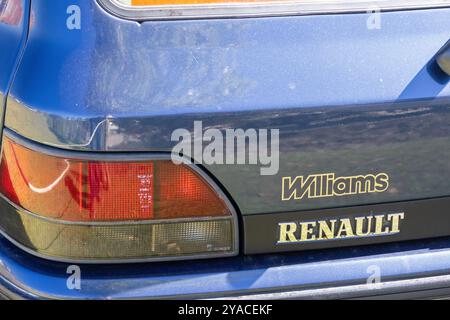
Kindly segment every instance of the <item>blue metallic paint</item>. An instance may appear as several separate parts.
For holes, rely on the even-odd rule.
[[[62,115],[76,118],[153,116],[163,114],[301,108],[390,102],[409,99],[445,97],[450,94],[450,87],[436,82],[422,74],[422,70],[450,37],[449,9],[440,9],[382,13],[382,29],[372,31],[366,27],[368,14],[327,15],[300,17],[153,22],[139,23],[116,19],[106,13],[93,1],[80,1],[82,16],[82,30],[68,30],[65,26],[66,20],[65,9],[72,1],[65,0],[56,2],[34,1],[35,24],[31,30],[27,50],[11,93],[26,105],[49,115]],[[421,91],[408,90],[417,82],[421,82]]]
[[[28,33],[28,29],[30,6],[30,0],[18,0],[13,3],[15,6],[14,17],[4,17],[6,21],[0,21],[0,106],[0,119],[2,119],[0,126],[0,134],[1,134],[3,126],[6,103],[6,97],[8,94],[14,78],[15,73],[21,59]]]
[[[65,26],[65,10],[70,1],[60,1],[50,6],[46,0],[32,3],[36,21],[31,30],[26,52],[12,89],[6,116],[6,126],[27,138],[61,148],[104,151],[168,151],[174,143],[169,140],[173,128],[193,128],[193,120],[204,120],[204,128],[280,128],[280,171],[278,175],[261,177],[257,166],[206,166],[212,175],[216,177],[231,195],[244,215],[405,200],[450,195],[450,165],[445,155],[436,160],[430,156],[433,150],[445,148],[449,143],[450,115],[448,105],[450,90],[447,76],[438,70],[433,58],[450,37],[450,9],[387,12],[381,15],[382,29],[367,29],[368,14],[352,14],[246,19],[144,22],[140,23],[113,18],[93,1],[81,1],[82,22],[81,30],[68,30]],[[391,192],[311,201],[280,201],[281,177],[311,174],[333,171],[340,175],[387,172],[392,178]],[[398,153],[403,155],[403,170],[399,170]],[[429,161],[435,161],[435,166],[428,166]],[[352,153],[352,161],[345,155]]]
[[[27,106],[50,121],[54,117],[62,116],[69,122],[86,121],[96,125],[99,118],[137,118],[165,115],[213,112],[217,114],[253,110],[282,110],[293,108],[326,107],[395,102],[411,99],[431,99],[449,96],[450,88],[446,83],[437,83],[426,71],[426,65],[450,37],[449,9],[391,12],[382,14],[383,27],[379,30],[366,29],[367,14],[247,19],[152,22],[137,23],[113,18],[92,1],[80,1],[82,13],[82,30],[68,30],[65,26],[65,8],[72,2],[64,0],[49,5],[47,0],[32,3],[36,21],[31,31],[26,53],[11,93],[22,102],[22,106],[12,105],[11,109]],[[75,129],[49,126],[55,137],[44,137],[43,123],[33,132],[27,132],[24,124],[14,123],[12,116],[7,119],[9,126],[40,142],[67,144],[79,144],[87,141]],[[162,148],[154,141],[155,146],[142,144],[141,148]],[[119,148],[111,141],[107,148],[114,149]],[[106,147],[89,146],[89,149]]]
[[[6,286],[16,292],[20,288],[26,291],[18,294],[26,298],[40,297],[47,298],[102,299],[176,297],[215,297],[287,290],[301,290],[313,288],[327,288],[346,285],[365,284],[370,273],[370,267],[379,266],[383,282],[390,280],[417,277],[428,277],[450,273],[450,253],[449,238],[394,244],[298,253],[293,254],[239,257],[226,259],[215,259],[207,261],[193,261],[189,263],[158,263],[102,266],[82,265],[82,287],[80,291],[67,289],[67,264],[46,261],[26,254],[4,239],[0,237],[0,253],[1,269],[0,286]],[[371,294],[376,295],[380,290],[374,287]]]
[[[20,19],[20,23],[17,19],[17,23],[12,23],[0,22],[0,37],[2,41],[0,43],[0,94],[5,94],[8,90],[11,83],[13,73],[18,61],[19,53],[22,44],[24,40],[25,31],[28,24],[28,17]],[[18,8],[17,13],[21,13],[23,16],[27,16],[29,1],[25,0],[16,1]]]

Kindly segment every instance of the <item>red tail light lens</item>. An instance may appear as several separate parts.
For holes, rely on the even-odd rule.
[[[113,158],[103,161],[61,157],[33,150],[4,137],[0,169],[0,192],[14,204],[26,210],[19,212],[25,232],[37,250],[54,241],[61,241],[61,226],[65,227],[63,234],[70,234],[68,245],[57,244],[41,253],[70,258],[84,259],[143,258],[157,256],[184,255],[216,253],[222,251],[226,253],[234,252],[236,248],[233,213],[226,201],[201,174],[186,165],[176,165],[169,160],[147,160],[126,162]],[[88,242],[106,241],[97,235],[109,234],[107,238],[116,248],[111,252],[100,252],[98,244],[90,246]],[[198,234],[197,228],[203,229],[200,246],[189,240],[189,233],[182,225],[192,230],[192,235]],[[191,244],[190,252],[183,252],[182,247]],[[67,248],[70,244],[78,243],[79,249]],[[160,249],[165,246],[160,242],[169,241],[164,251]],[[129,248],[131,242],[140,247]],[[79,241],[77,235],[82,237],[87,242]],[[114,233],[114,229],[118,231],[124,238]],[[181,237],[176,241],[177,237],[176,229]],[[42,229],[37,231],[36,225]],[[220,224],[223,228],[221,235]],[[171,234],[164,234],[170,230]]]
[[[0,168],[1,180],[0,191],[19,206],[41,216],[68,221],[112,221],[181,218],[230,215],[228,208],[211,187],[195,172],[187,166],[173,164],[170,160],[160,161],[128,162],[104,162],[59,158],[36,152],[26,148],[6,138]]]

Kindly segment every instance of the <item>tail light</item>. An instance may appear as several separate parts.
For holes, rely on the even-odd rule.
[[[78,153],[76,157],[66,157],[43,148],[33,149],[18,143],[6,136],[4,140],[0,168],[0,192],[16,209],[0,215],[0,226],[5,234],[21,245],[41,255],[59,260],[76,261],[109,261],[186,258],[234,255],[237,249],[236,220],[235,213],[218,188],[214,187],[207,177],[188,165],[176,165],[169,160],[157,159],[147,160],[143,158],[132,162],[123,160],[123,156],[100,155],[98,159]]]
[[[448,7],[449,5],[448,0],[98,0],[101,5],[107,10],[121,17],[135,20],[158,19],[170,19],[216,17],[256,16],[269,15],[297,15],[352,12],[369,12],[376,9],[383,10],[391,10]]]

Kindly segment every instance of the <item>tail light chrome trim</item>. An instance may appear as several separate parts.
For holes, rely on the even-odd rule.
[[[374,10],[389,11],[441,8],[450,7],[448,0],[307,0],[303,1],[301,0],[261,1],[247,2],[244,0],[240,2],[225,3],[186,4],[143,6],[133,6],[124,4],[124,1],[116,0],[97,0],[100,5],[107,11],[121,18],[138,21],[153,20],[193,19],[210,18],[254,17],[267,16],[308,15],[350,13],[366,13]]]
[[[159,219],[135,221],[128,220],[122,221],[64,221],[43,216],[27,210],[10,200],[4,195],[0,193],[0,206],[2,213],[0,220],[0,233],[26,252],[48,260],[70,263],[127,263],[161,261],[204,259],[236,256],[239,252],[239,231],[238,214],[225,194],[209,175],[194,164],[186,164],[213,189],[216,194],[226,205],[231,215],[229,216],[187,218]],[[192,224],[201,224],[197,228],[218,228],[218,224],[224,224],[229,225],[230,232],[231,250],[190,254],[174,256],[156,256],[141,258],[102,258],[98,259],[65,257],[42,253],[29,246],[17,236],[13,236],[9,231],[15,228],[14,222],[24,222],[24,219],[34,219],[40,225],[54,225],[63,230],[67,228],[98,228],[100,232],[111,233],[111,230],[104,230],[109,227],[137,228],[152,230],[167,226],[170,228],[178,224],[185,228],[185,235],[192,229]],[[42,145],[32,142],[16,134],[6,128],[3,135],[14,142],[34,151],[57,157],[75,159],[95,161],[107,161],[111,162],[120,161],[154,161],[171,159],[171,155],[166,153],[146,153],[142,152],[132,153],[100,153],[73,151],[68,151]],[[93,235],[86,233],[87,237]],[[43,234],[45,228],[41,228]],[[27,237],[26,232],[22,236]]]

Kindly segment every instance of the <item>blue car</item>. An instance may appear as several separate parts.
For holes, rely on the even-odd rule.
[[[0,0],[0,297],[7,299],[253,299],[450,298],[450,2],[441,0]]]

